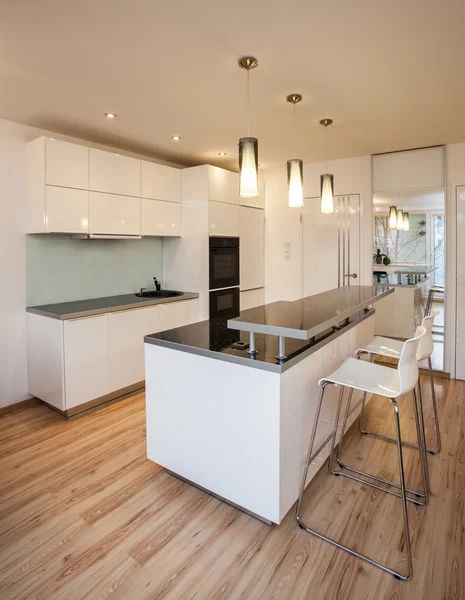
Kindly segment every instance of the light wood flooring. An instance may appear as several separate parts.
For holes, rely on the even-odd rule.
[[[403,583],[298,529],[292,510],[280,526],[270,527],[167,474],[145,458],[145,421],[143,393],[67,421],[40,403],[0,417],[0,599],[29,599],[188,599],[371,599],[452,600],[465,598],[465,383],[437,378],[436,387],[440,403],[443,450],[440,456],[429,456],[433,495],[427,509],[408,505],[414,554],[414,576],[412,582]],[[400,500],[343,478],[330,477],[324,467],[306,490],[304,517],[314,526],[391,565],[405,567]],[[396,445],[359,435],[355,423],[348,435],[344,458],[395,479],[397,472]],[[374,399],[367,408],[370,424],[382,431],[392,430],[390,407],[384,400]],[[405,449],[406,465],[411,485],[419,485],[420,471],[416,451]],[[399,401],[405,434],[415,439],[409,398]],[[425,404],[429,405],[430,396],[425,392]],[[431,430],[430,413],[426,423]]]

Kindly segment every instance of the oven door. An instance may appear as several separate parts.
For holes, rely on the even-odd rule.
[[[239,247],[210,247],[209,274],[209,288],[212,290],[231,287],[239,285]]]
[[[217,317],[223,317],[233,318],[239,316],[240,310],[239,301],[239,287],[210,292],[210,319]]]

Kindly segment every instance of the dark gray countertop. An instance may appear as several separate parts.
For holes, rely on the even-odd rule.
[[[149,306],[198,298],[198,293],[184,292],[182,296],[178,296],[170,298],[146,298],[138,297],[134,294],[129,294],[84,300],[37,306],[26,308],[27,312],[61,320],[66,320],[83,317]]]
[[[395,290],[378,286],[359,286],[353,285],[334,289],[291,302],[282,301],[260,306],[244,312],[239,317],[228,320],[228,326],[233,329],[298,339],[307,340],[369,306]]]
[[[282,373],[374,314],[374,310],[366,307],[394,291],[365,285],[360,289],[353,285],[353,291],[332,290],[333,293],[320,294],[294,302],[283,301],[242,311],[239,318],[244,322],[251,322],[261,315],[268,315],[270,306],[274,320],[281,313],[281,319],[301,319],[302,313],[300,309],[296,317],[296,308],[304,308],[305,326],[313,319],[318,324],[319,332],[309,339],[286,338],[286,358],[281,361],[276,358],[278,351],[278,339],[276,335],[256,334],[255,343],[258,354],[254,357],[247,355],[247,348],[241,350],[230,348],[233,343],[239,341],[248,342],[249,332],[229,328],[227,318],[216,318],[174,329],[145,336],[145,343],[156,345],[176,350],[279,373]],[[339,298],[339,312],[334,323],[335,298]],[[315,311],[319,307],[315,315],[307,314],[312,307]],[[326,305],[333,296],[331,309]],[[336,329],[336,323],[343,323]],[[331,312],[329,320],[327,311]]]

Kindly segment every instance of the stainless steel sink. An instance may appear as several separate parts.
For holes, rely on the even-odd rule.
[[[135,296],[145,298],[168,298],[182,296],[184,292],[168,290],[162,290],[158,291],[154,290],[152,291],[144,291],[135,294]]]

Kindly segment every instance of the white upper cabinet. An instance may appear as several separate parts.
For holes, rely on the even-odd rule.
[[[264,211],[256,208],[246,207],[240,206],[240,286],[241,290],[249,290],[264,287]]]
[[[140,207],[140,199],[120,195],[94,192],[90,192],[89,207],[89,233],[96,234],[113,235],[140,235],[140,226],[141,222]]]
[[[238,174],[230,171],[209,165],[208,168],[208,196],[211,201],[233,204],[238,204],[240,203]]]
[[[174,168],[144,161],[141,161],[141,197],[147,199],[160,200],[172,202],[181,202],[181,169]]]
[[[259,179],[258,184],[258,189],[259,195],[255,198],[240,198],[240,203],[242,206],[246,206],[264,209],[265,207],[265,186],[264,181]]]
[[[27,190],[26,197],[27,233],[87,233],[88,217],[89,149],[83,146],[77,145],[48,138],[42,137],[27,143]]]
[[[90,151],[90,171],[89,186],[91,191],[96,191],[128,196],[140,197],[141,187],[141,161],[136,159],[125,156],[91,148]]]
[[[52,186],[46,186],[45,207],[45,229],[47,233],[78,233],[85,234],[88,232],[89,192],[85,190]]]
[[[143,198],[141,200],[141,235],[148,236],[181,236],[181,203],[154,200]]]
[[[240,235],[239,214],[240,206],[221,202],[209,201],[209,234],[212,236],[226,236],[235,237]]]
[[[46,139],[45,164],[45,184],[50,185],[59,186],[87,190],[89,183],[89,148],[84,146],[48,138]]]

